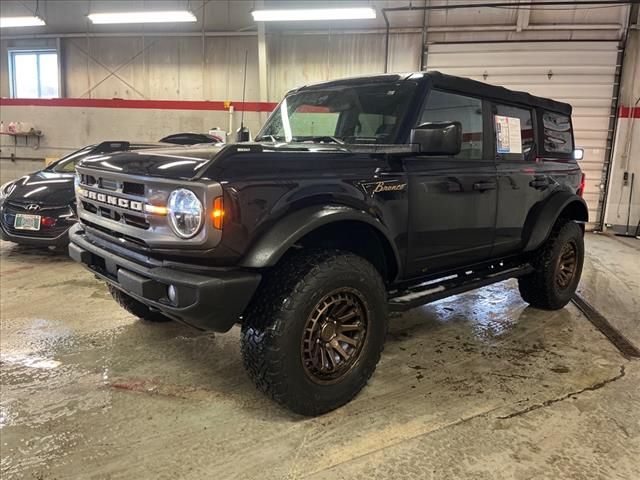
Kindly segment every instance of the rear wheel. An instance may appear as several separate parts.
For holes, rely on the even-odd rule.
[[[156,323],[172,321],[169,318],[156,311],[154,311],[142,303],[109,284],[108,288],[112,296],[123,309],[135,316],[143,320]]]
[[[374,371],[382,351],[387,328],[386,290],[378,272],[369,262],[348,252],[321,250],[295,253],[289,256],[264,279],[260,289],[244,316],[241,339],[244,365],[257,387],[276,401],[294,411],[304,415],[317,415],[330,411],[347,403],[363,388]]]
[[[584,258],[584,246],[582,229],[574,221],[560,221],[555,225],[549,238],[536,254],[534,262],[535,272],[519,278],[519,288],[522,298],[534,307],[549,310],[555,310],[564,307],[571,299],[575,292],[581,276]]]

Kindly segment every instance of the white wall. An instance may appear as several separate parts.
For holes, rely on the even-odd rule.
[[[631,174],[635,173],[635,179],[630,218],[631,231],[634,231],[640,218],[640,118],[634,118],[619,118],[610,176],[606,209],[605,223],[617,226],[616,230],[621,231],[620,226],[625,225],[627,221],[631,180]],[[624,107],[636,107],[636,113],[640,107],[640,41],[640,30],[632,30],[630,34],[625,52],[623,75],[621,86],[619,104]],[[624,173],[628,172],[628,182],[624,182]]]
[[[286,91],[296,86],[337,78],[359,75],[372,74],[384,72],[385,35],[381,33],[335,33],[323,34],[311,33],[305,34],[285,33],[269,35],[268,69],[268,88],[270,101],[278,101]],[[389,48],[389,60],[388,71],[393,72],[406,72],[420,70],[421,35],[417,33],[395,33],[390,35]]]
[[[246,101],[259,101],[257,36],[231,36],[223,37],[177,37],[138,37],[62,38],[61,43],[61,63],[66,97],[91,99],[112,98],[143,100],[183,100],[242,101],[245,51],[248,55]],[[23,106],[1,106],[0,118],[6,126],[11,121],[30,122],[43,131],[40,148],[36,151],[30,146],[13,147],[13,140],[3,134],[0,156],[35,157],[58,157],[85,145],[107,139],[122,140],[156,141],[167,134],[185,131],[204,132],[215,125],[227,129],[230,116],[226,111],[129,109]],[[268,99],[276,103],[288,89],[309,83],[352,75],[379,73],[384,70],[384,35],[330,33],[307,35],[285,33],[268,35]],[[390,36],[390,71],[419,70],[420,34],[401,34]],[[51,39],[2,42],[2,58],[6,60],[8,47],[51,45]],[[246,111],[245,122],[255,135],[267,115]],[[9,93],[8,80],[0,76],[0,94],[6,97]],[[240,113],[233,113],[234,130],[240,126]]]

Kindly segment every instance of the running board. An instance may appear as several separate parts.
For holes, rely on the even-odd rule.
[[[533,267],[527,263],[515,267],[498,269],[494,268],[488,268],[481,271],[467,271],[411,287],[389,297],[388,304],[390,311],[404,311],[451,296],[459,294],[508,279],[525,275],[533,271]]]

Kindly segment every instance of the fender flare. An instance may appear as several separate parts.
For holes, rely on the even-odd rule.
[[[546,202],[536,205],[529,214],[523,231],[524,251],[531,251],[537,248],[548,238],[555,223],[563,211],[569,207],[573,212],[572,219],[581,222],[588,222],[588,208],[585,201],[576,194],[566,191],[562,191],[552,195]]]
[[[261,268],[274,266],[291,247],[305,235],[322,226],[341,221],[355,221],[367,224],[375,229],[386,241],[394,256],[392,260],[396,262],[397,269],[400,273],[402,265],[398,251],[387,229],[380,221],[363,211],[345,206],[322,206],[318,205],[298,210],[284,217],[278,221],[251,246],[248,252],[240,262],[240,266],[247,268]]]

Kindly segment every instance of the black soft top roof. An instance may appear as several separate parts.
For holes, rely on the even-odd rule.
[[[466,78],[449,75],[434,71],[425,74],[430,80],[433,86],[475,95],[494,100],[536,107],[571,116],[572,108],[570,104],[565,103],[542,97],[535,96],[525,92],[511,90],[506,88],[492,85]]]
[[[572,106],[569,104],[542,97],[535,96],[525,92],[511,90],[466,78],[445,74],[435,71],[428,72],[421,72],[398,74],[383,74],[368,76],[361,76],[341,79],[304,86],[291,92],[360,84],[364,83],[389,82],[424,79],[434,87],[446,89],[503,102],[519,104],[526,106],[532,106],[571,116]]]

